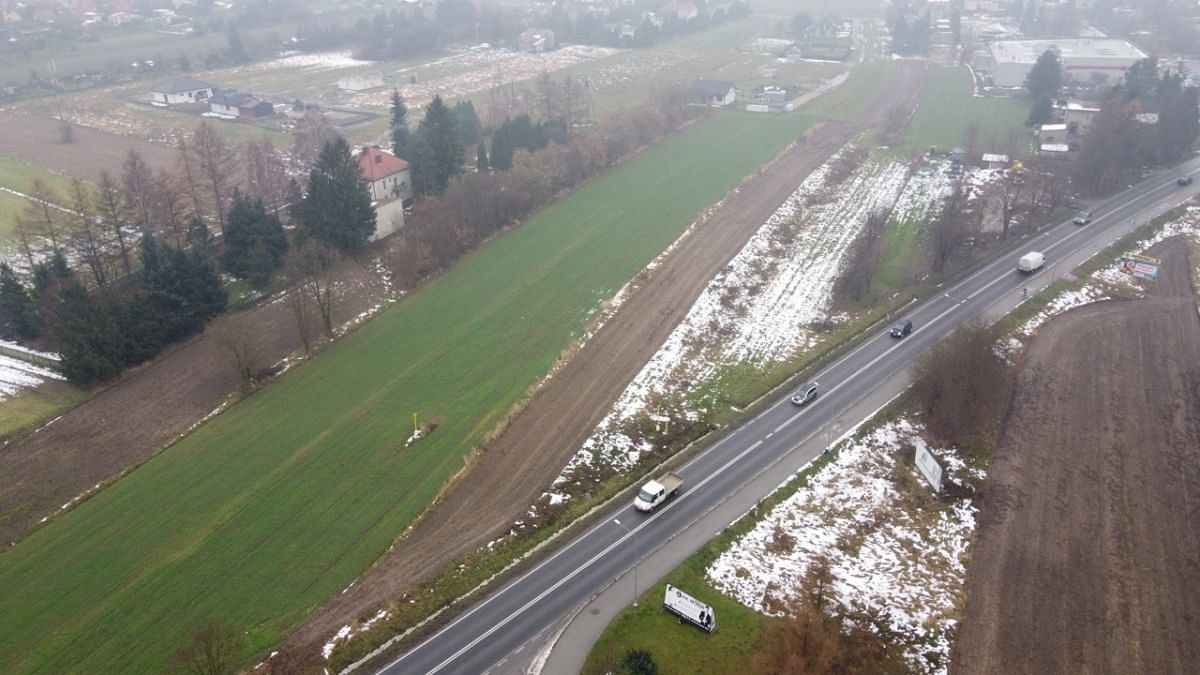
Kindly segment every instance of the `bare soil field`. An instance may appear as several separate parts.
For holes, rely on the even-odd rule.
[[[169,168],[175,164],[176,154],[174,149],[137,138],[117,135],[78,125],[73,126],[73,143],[61,143],[57,121],[47,115],[37,116],[10,111],[0,113],[0,155],[8,156],[67,175],[98,183],[101,170],[107,170],[115,176],[119,176],[122,161],[130,149],[136,149],[150,166],[156,170]]]
[[[595,336],[541,389],[531,403],[467,473],[414,526],[404,541],[379,560],[366,575],[307,619],[287,641],[292,648],[309,649],[321,645],[335,630],[437,573],[442,567],[499,535],[537,499],[612,406],[620,394],[673,330],[711,279],[726,264],[811,171],[866,128],[881,123],[888,111],[897,106],[912,111],[921,95],[925,70],[924,63],[905,62],[896,67],[896,75],[862,116],[850,123],[820,125],[769,167],[743,183],[708,220],[696,227],[629,298]]]
[[[1146,300],[1102,302],[1074,310],[1048,323],[1029,349],[990,470],[976,547],[967,580],[968,597],[952,662],[955,673],[1194,673],[1200,670],[1200,497],[1200,325],[1184,239],[1172,238],[1151,249],[1150,255],[1164,259],[1159,279],[1149,283]]]
[[[29,436],[0,449],[0,542],[11,541],[71,500],[150,457],[213,412],[240,383],[231,360],[209,331],[125,377]],[[275,363],[302,346],[293,316],[286,302],[277,299],[248,310],[264,350],[262,365]],[[334,304],[334,320],[340,325],[374,306],[388,291],[377,276],[351,262],[339,273],[341,296]]]

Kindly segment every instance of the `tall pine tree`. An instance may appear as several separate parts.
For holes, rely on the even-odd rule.
[[[11,267],[7,263],[0,262],[0,336],[8,338],[20,338],[29,339],[39,336],[39,323],[36,308],[28,290]]]
[[[398,90],[394,90],[391,99],[390,109],[391,121],[391,152],[398,157],[407,158],[409,150],[408,145],[409,138],[408,117],[408,110]]]
[[[462,158],[464,149],[454,113],[447,107],[438,95],[426,108],[425,117],[418,126],[417,135],[423,147],[413,154],[413,186],[425,194],[443,194],[451,178],[462,173]]]
[[[372,207],[368,184],[361,176],[356,162],[346,141],[340,136],[325,144],[309,176],[308,192],[295,208],[295,215],[308,235],[344,251],[355,249],[366,243],[375,230],[376,215]]]
[[[51,323],[51,330],[61,357],[59,369],[67,379],[76,384],[87,385],[106,380],[120,373],[125,355],[123,332],[114,313],[103,299],[91,296],[80,281],[73,279],[60,286],[58,300]]]

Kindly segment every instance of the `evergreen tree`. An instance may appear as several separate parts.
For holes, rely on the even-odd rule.
[[[141,279],[144,292],[138,299],[141,305],[159,316],[162,329],[161,345],[199,331],[207,321],[221,312],[226,306],[227,298],[211,256],[202,249],[193,249],[187,252],[167,245],[149,235],[142,238],[141,249],[143,265]]]
[[[314,168],[310,171],[307,195],[296,205],[295,214],[307,234],[344,251],[354,249],[366,243],[375,230],[376,216],[372,207],[368,184],[360,175],[357,163],[352,156],[347,142],[340,136],[324,145]]]
[[[221,260],[224,269],[238,278],[249,279],[257,287],[262,287],[267,283],[287,248],[287,240],[279,217],[267,212],[261,199],[249,197],[237,191],[234,196],[225,227],[224,244]]]
[[[40,331],[36,307],[27,289],[15,272],[8,264],[0,262],[0,334],[7,338],[19,338],[28,339],[37,337]]]
[[[493,135],[490,162],[492,167],[499,170],[507,170],[511,168],[513,154],[515,149],[507,123]]]
[[[453,110],[459,130],[461,141],[464,147],[476,143],[480,136],[481,125],[472,101],[459,101],[454,105]]]
[[[61,252],[56,252],[48,259],[36,263],[33,267],[33,283],[35,296],[40,297],[57,283],[71,278],[72,273],[66,260]]]
[[[407,158],[408,152],[409,131],[408,124],[408,110],[398,90],[394,90],[391,99],[390,113],[391,117],[391,150],[394,155]]]
[[[59,369],[66,378],[75,384],[88,385],[109,379],[119,373],[123,363],[125,347],[121,329],[109,304],[102,299],[92,297],[80,281],[71,279],[57,291],[58,301],[51,323],[51,331],[61,358]]]
[[[235,63],[245,63],[251,60],[246,51],[239,32],[235,24],[230,24],[228,36],[228,43],[230,58]]]
[[[1026,126],[1037,127],[1050,121],[1053,116],[1053,108],[1050,98],[1042,96],[1035,98],[1033,106],[1026,121]]]
[[[1164,77],[1164,82],[1160,87],[1159,105],[1160,110],[1158,123],[1154,127],[1158,148],[1159,161],[1169,163],[1181,160],[1189,154],[1195,143],[1200,130],[1200,90],[1195,87],[1182,87],[1177,78],[1169,84]]]
[[[426,108],[425,117],[418,126],[417,135],[423,147],[413,155],[413,185],[424,194],[443,194],[451,178],[462,173],[462,157],[464,149],[454,113],[447,107],[438,95]]]
[[[1034,99],[1044,98],[1053,99],[1058,95],[1062,85],[1062,66],[1057,52],[1048,48],[1039,58],[1026,77],[1024,85]]]
[[[489,169],[489,162],[485,142],[481,139],[477,145],[477,171],[482,172],[487,172]]]
[[[1160,87],[1157,58],[1152,56],[1137,61],[1126,70],[1123,80],[1123,88],[1125,95],[1125,100],[1136,100],[1151,101],[1157,93]]]

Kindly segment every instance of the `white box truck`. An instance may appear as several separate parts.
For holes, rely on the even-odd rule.
[[[639,511],[648,512],[653,510],[676,494],[683,481],[682,477],[672,472],[668,472],[658,478],[645,483],[635,500],[635,506]]]
[[[709,633],[715,632],[717,625],[714,612],[710,606],[668,584],[665,591],[664,608],[679,618],[681,622],[690,623]]]
[[[1017,270],[1024,273],[1031,273],[1042,267],[1045,261],[1044,255],[1040,252],[1029,252],[1021,257],[1017,264]]]

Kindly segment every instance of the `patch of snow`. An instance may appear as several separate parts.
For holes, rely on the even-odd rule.
[[[35,388],[48,380],[64,380],[63,376],[51,369],[33,364],[25,360],[0,353],[0,400],[16,395],[23,391]],[[14,343],[0,341],[0,345],[18,352],[31,354],[54,361],[58,361],[58,355],[39,352],[25,348]]]
[[[706,574],[716,588],[756,611],[777,615],[800,591],[800,586],[814,564],[824,560],[833,576],[828,599],[845,612],[871,612],[904,640],[908,664],[917,672],[946,672],[955,622],[952,616],[962,597],[967,554],[975,524],[976,509],[968,499],[943,504],[930,497],[916,500],[899,492],[894,481],[899,450],[918,441],[920,428],[904,419],[887,424],[846,447],[807,483],[765,515],[753,529],[739,539],[710,566]],[[935,450],[948,478],[957,482],[982,479],[982,472],[968,468],[952,449]],[[916,481],[922,481],[913,466],[904,467]],[[939,655],[934,666],[926,657],[931,651]]]
[[[257,64],[246,69],[251,70],[299,69],[309,72],[349,68],[372,65],[376,62],[357,59],[352,56],[352,51],[342,51],[296,54]]]

